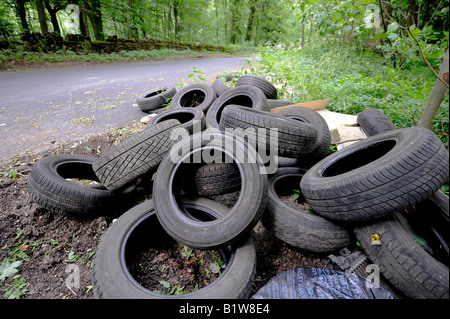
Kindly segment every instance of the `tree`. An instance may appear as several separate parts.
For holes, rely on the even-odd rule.
[[[61,30],[57,17],[57,12],[65,8],[69,4],[67,0],[51,0],[53,1],[47,0],[43,0],[45,7],[49,14],[51,23],[53,28],[53,31],[56,33],[61,34]]]
[[[430,128],[432,120],[436,114],[440,106],[446,95],[448,90],[449,76],[449,49],[447,48],[440,70],[439,75],[440,79],[437,79],[428,99],[428,100],[417,126],[422,127]],[[446,86],[443,81],[447,83]]]
[[[42,0],[36,0],[35,2],[38,15],[39,22],[41,30],[41,33],[44,35],[48,33],[48,29],[47,20],[45,12],[44,4],[43,4]]]

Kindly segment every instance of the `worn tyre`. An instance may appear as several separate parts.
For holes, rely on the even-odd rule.
[[[395,213],[390,216],[365,224],[359,224],[355,229],[355,235],[364,251],[368,255],[372,262],[376,264],[385,278],[396,288],[408,297],[418,299],[449,299],[449,268],[434,258],[419,245],[411,235],[404,227],[400,219],[404,218],[401,213]],[[372,245],[372,235],[380,235],[381,245]]]
[[[277,99],[277,90],[273,84],[269,81],[263,78],[254,75],[248,74],[246,74],[239,77],[236,83],[236,86],[246,85],[250,85],[256,87],[262,91],[268,99]]]
[[[292,105],[294,104],[294,102],[289,100],[282,100],[272,99],[268,99],[269,110],[270,109],[272,109],[285,106]]]
[[[68,179],[81,179],[99,182],[98,178],[94,173],[92,166],[97,158],[83,155],[58,154],[45,157],[36,162],[33,166],[27,182],[27,189],[32,201],[49,210],[56,213],[85,214],[101,213],[110,214],[113,209],[120,208],[120,202],[126,200],[127,196],[131,194],[133,187],[114,193],[106,189],[99,183],[95,188],[86,186],[79,183],[72,182]]]
[[[256,151],[238,138],[226,135],[216,130],[207,130],[202,134],[194,134],[189,138],[177,143],[161,162],[156,174],[153,185],[153,196],[158,219],[167,233],[177,241],[183,243],[192,248],[205,249],[230,245],[238,242],[249,233],[260,219],[264,211],[267,200],[267,176],[261,173],[263,166]],[[189,180],[193,181],[193,175],[201,165],[222,162],[233,163],[239,168],[241,181],[239,197],[227,216],[207,223],[198,222],[186,217],[185,213],[180,209],[179,199],[181,195],[181,189]]]
[[[211,163],[203,166],[198,169],[195,175],[195,183],[199,196],[211,196],[231,193],[240,190],[241,186],[240,172],[238,167],[231,163]]]
[[[211,105],[216,99],[217,97],[216,93],[210,84],[206,83],[196,83],[187,86],[181,89],[176,93],[171,102],[172,109],[178,109],[191,108],[200,110],[206,113]]]
[[[163,108],[165,104],[166,105],[170,104],[171,99],[175,96],[176,92],[176,88],[173,86],[168,86],[163,88],[155,90],[150,91],[140,96],[135,100],[138,106],[142,111],[147,113],[151,111]]]
[[[352,242],[352,232],[348,229],[344,227],[308,211],[306,206],[298,209],[292,207],[283,201],[279,196],[291,196],[295,189],[299,189],[300,182],[306,170],[298,168],[292,168],[285,167],[278,170],[276,174],[272,175],[269,179],[268,201],[262,221],[264,226],[278,238],[291,245],[298,248],[314,252],[331,252],[347,246]]]
[[[382,110],[378,109],[367,109],[357,115],[357,122],[363,130],[367,136],[371,136],[382,133],[388,131],[396,129],[395,125],[392,122],[383,112]]]
[[[227,105],[238,105],[258,110],[269,111],[269,108],[267,103],[267,99],[264,95],[261,90],[252,86],[244,85],[239,86],[241,87],[235,87],[229,90],[216,99],[206,114],[206,126],[209,128],[214,128],[219,129],[221,125],[219,125],[222,113],[224,109]]]
[[[239,128],[243,130],[233,130],[234,134],[238,135],[242,137],[247,137],[249,142],[252,143],[260,148],[268,150],[278,144],[278,156],[291,157],[310,156],[317,138],[317,131],[312,125],[284,117],[278,116],[274,114],[258,110],[251,109],[236,105],[229,105],[223,111],[220,122],[220,129],[225,130],[229,128],[234,129]],[[277,134],[273,135],[271,129],[277,129]],[[264,134],[262,139],[260,134]]]
[[[361,221],[381,217],[403,209],[420,202],[440,188],[447,180],[449,176],[449,156],[443,144],[433,132],[423,128],[411,127],[385,132],[365,139],[340,150],[330,155],[309,169],[302,179],[301,184],[301,191],[311,206],[318,214],[331,220],[350,221]]]
[[[152,118],[147,124],[147,128],[151,127],[154,125],[171,119],[178,120],[185,129],[191,134],[195,131],[199,132],[204,130],[206,125],[205,122],[206,120],[203,111],[193,108],[185,108],[181,109],[175,109],[166,111]]]
[[[250,237],[235,246],[230,246],[222,250],[227,260],[227,266],[218,279],[207,286],[191,293],[179,295],[164,295],[153,292],[140,285],[130,274],[129,267],[138,251],[154,245],[160,246],[167,242],[172,240],[158,223],[152,200],[147,200],[126,212],[113,223],[101,241],[95,256],[92,279],[94,298],[99,299],[165,299],[196,298],[205,299],[209,298],[216,299],[244,299],[249,297],[256,269],[256,252],[253,242]],[[200,202],[190,203],[191,207],[195,207],[199,210],[206,212],[211,211],[210,205],[204,204],[204,199]],[[215,205],[213,214],[217,214],[218,209]]]
[[[291,107],[284,109],[274,113],[279,116],[283,116],[291,119],[306,123],[316,128],[317,132],[317,137],[312,149],[311,153],[307,156],[302,158],[302,163],[305,167],[309,167],[314,164],[328,155],[330,149],[331,137],[329,128],[325,120],[317,111],[304,107]]]
[[[170,149],[177,141],[174,136],[189,136],[187,130],[183,128],[178,120],[171,119],[152,126],[136,134],[105,152],[94,162],[93,167],[95,174],[105,187],[110,190],[115,190],[135,180],[144,174],[157,167],[162,159]]]
[[[216,92],[217,96],[219,96],[221,95],[230,89],[220,78],[217,78],[211,85],[215,92]]]

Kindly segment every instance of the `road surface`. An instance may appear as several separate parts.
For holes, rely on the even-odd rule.
[[[175,85],[189,82],[188,74],[192,73],[192,68],[196,67],[205,74],[206,78],[211,81],[224,71],[240,70],[245,64],[246,57],[235,57],[233,58],[201,58],[174,60],[169,61],[165,60],[117,64],[107,64],[65,68],[59,68],[14,72],[0,72],[0,165],[6,163],[14,156],[29,153],[33,154],[50,149],[61,143],[84,140],[94,135],[105,133],[112,129],[131,125],[146,115],[136,105],[136,97],[148,91],[155,90],[168,85]]]

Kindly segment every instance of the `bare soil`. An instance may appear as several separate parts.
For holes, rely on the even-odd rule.
[[[116,134],[110,133],[91,137],[88,141],[60,145],[46,152],[12,159],[11,166],[0,168],[0,254],[0,263],[6,258],[16,256],[15,258],[22,261],[15,276],[0,282],[0,299],[5,298],[4,291],[9,288],[18,286],[17,281],[23,279],[21,299],[93,299],[91,273],[96,249],[103,236],[117,215],[76,216],[65,214],[55,214],[32,202],[27,191],[28,176],[34,162],[45,156],[58,153],[71,153],[95,156],[127,138],[127,134]],[[212,282],[218,274],[211,271],[210,264],[221,258],[205,252],[195,251],[189,260],[181,253],[183,248],[176,245],[169,249],[146,252],[135,264],[135,276],[152,290],[159,290],[163,293],[170,293],[170,289],[164,288],[160,281],[169,282],[171,287],[178,286],[188,291]],[[257,271],[252,294],[277,274],[294,267],[308,267],[336,269],[327,259],[327,255],[315,254],[292,247],[276,238],[258,222],[252,233],[257,251]],[[139,200],[151,198],[151,176],[144,176],[138,182]],[[4,177],[4,172],[9,172],[13,167],[17,174],[15,179]],[[218,200],[228,205],[233,199],[227,196],[217,197],[213,200]],[[199,267],[200,255],[204,258],[203,262],[209,269]],[[145,267],[153,267],[153,273],[147,273]],[[196,256],[195,264],[192,256]]]

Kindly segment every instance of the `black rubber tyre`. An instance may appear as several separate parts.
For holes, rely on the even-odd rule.
[[[101,241],[95,256],[92,279],[94,298],[99,299],[179,299],[183,298],[218,299],[244,299],[249,297],[256,269],[256,252],[251,236],[238,245],[229,247],[222,250],[227,260],[227,266],[219,278],[207,286],[191,293],[179,295],[164,295],[153,292],[145,288],[133,279],[129,271],[129,267],[138,251],[154,245],[159,246],[172,240],[164,231],[158,222],[152,201],[148,200],[134,207],[126,212],[113,223]],[[211,211],[210,204],[205,205],[203,200],[194,204],[202,211]],[[214,213],[218,210],[214,205]]]
[[[271,99],[266,100],[268,101],[269,109],[272,109],[285,106],[292,105],[294,104],[294,102],[289,100],[283,100]]]
[[[221,95],[230,89],[220,78],[217,78],[211,85],[215,92],[216,92],[217,96],[219,96]]]
[[[383,112],[382,110],[378,109],[367,109],[357,115],[357,122],[361,127],[367,136],[371,136],[382,133],[388,131],[396,129],[395,125],[391,121]]]
[[[97,213],[110,214],[112,208],[117,209],[121,201],[126,200],[125,194],[131,194],[129,189],[114,193],[103,188],[101,184],[93,188],[67,180],[68,179],[84,179],[99,182],[91,167],[97,158],[83,155],[58,154],[45,157],[36,162],[33,166],[27,182],[27,188],[32,201],[52,212],[58,213],[81,214],[92,214]],[[131,188],[136,187],[132,185]]]
[[[187,137],[190,134],[181,125],[179,121],[171,119],[154,125],[136,134],[105,152],[94,162],[93,167],[95,174],[105,187],[110,190],[115,190],[135,180],[158,166],[161,160],[177,141],[173,136],[178,135]]]
[[[449,212],[449,197],[439,190],[415,206],[414,207],[414,213],[415,219],[411,221],[427,239],[432,250],[438,260],[448,266],[450,263],[450,227]]]
[[[167,233],[177,241],[183,243],[192,248],[207,249],[226,246],[238,242],[250,232],[262,216],[267,202],[267,176],[261,173],[264,168],[255,150],[238,138],[226,135],[216,130],[207,130],[203,133],[193,135],[188,139],[183,140],[175,145],[169,154],[162,160],[155,177],[153,184],[153,196],[158,219]],[[227,216],[224,218],[205,223],[200,223],[186,217],[185,213],[180,208],[179,199],[181,195],[181,188],[186,184],[185,180],[194,182],[194,174],[201,165],[219,162],[233,163],[240,169],[241,187],[239,197]]]
[[[136,102],[139,108],[144,112],[148,113],[151,111],[162,108],[166,105],[170,104],[171,100],[176,94],[176,88],[173,86],[169,86],[163,88],[145,93],[137,98]]]
[[[267,99],[264,95],[261,90],[252,86],[244,85],[239,86],[241,87],[236,87],[232,88],[223,94],[215,100],[206,114],[206,124],[207,128],[214,128],[219,129],[221,125],[219,125],[222,113],[224,109],[227,105],[238,105],[258,110],[269,111],[269,108],[267,103]]]
[[[299,189],[300,181],[306,170],[298,168],[292,168],[285,167],[278,170],[276,174],[272,175],[269,179],[268,201],[264,215],[262,219],[264,226],[278,238],[291,245],[298,248],[318,253],[327,252],[331,252],[347,246],[352,242],[352,232],[345,228],[317,215],[308,212],[306,208],[302,210],[293,208],[282,200],[279,196],[289,196],[294,194],[294,189]]]
[[[420,202],[440,188],[448,180],[449,172],[449,156],[443,144],[433,132],[423,128],[411,127],[385,132],[365,139],[340,150],[330,155],[312,167],[304,176],[301,182],[301,191],[311,206],[318,214],[331,220],[350,221],[362,221],[384,216]]]
[[[211,163],[203,166],[198,169],[195,175],[195,182],[198,194],[201,196],[207,196],[225,194],[231,193],[240,190],[241,186],[240,172],[237,166],[231,163]]]
[[[418,299],[449,299],[449,268],[434,258],[429,254],[418,244],[407,230],[402,225],[398,218],[402,218],[400,213],[394,213],[393,215],[385,217],[375,222],[359,225],[354,229],[355,235],[364,251],[375,264],[379,267],[381,274],[396,288],[408,297]],[[377,233],[380,237],[381,245],[372,245],[372,241],[371,236]]]
[[[330,149],[331,137],[329,128],[324,118],[316,111],[308,108],[302,107],[290,107],[279,111],[274,114],[285,117],[309,124],[314,127],[317,131],[317,137],[311,152],[307,157],[303,157],[301,162],[304,166],[302,167],[309,167],[314,164],[328,155]]]
[[[206,114],[211,104],[215,101],[217,97],[216,93],[210,84],[206,83],[194,83],[183,88],[178,91],[172,99],[171,104],[172,109],[177,109],[190,108],[197,109],[202,111]]]
[[[184,108],[182,109],[175,109],[166,111],[154,117],[148,122],[146,127],[148,128],[158,123],[172,119],[178,120],[185,129],[191,134],[195,131],[200,132],[204,130],[206,126],[206,120],[203,111],[193,108]]]
[[[220,130],[241,128],[243,130],[233,130],[234,134],[243,137],[247,137],[249,142],[262,148],[268,149],[278,144],[278,156],[291,157],[309,156],[316,141],[317,137],[317,130],[309,124],[273,114],[236,105],[229,105],[223,110],[220,122]],[[265,133],[264,143],[260,143],[261,138],[258,134]],[[273,136],[270,129],[278,129],[277,136]],[[250,128],[255,130],[246,130]]]
[[[253,75],[247,74],[239,77],[236,83],[236,87],[243,85],[250,85],[259,88],[264,93],[268,100],[269,99],[277,99],[277,90],[273,84],[269,81],[263,78]]]

